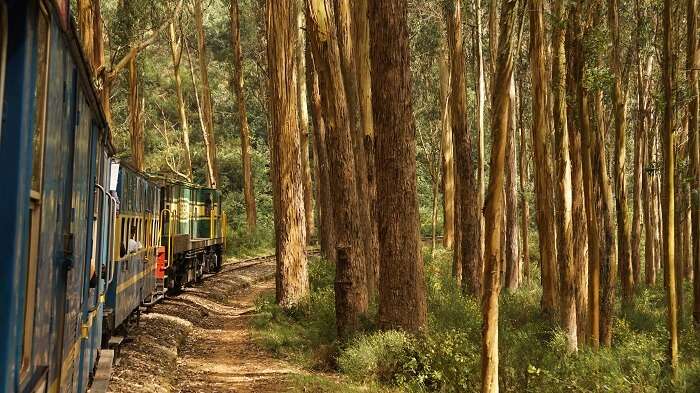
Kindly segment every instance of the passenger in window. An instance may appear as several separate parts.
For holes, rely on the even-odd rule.
[[[135,225],[131,230],[131,236],[128,241],[127,249],[127,253],[132,253],[137,251],[143,247],[143,245],[137,239],[136,241],[137,233],[137,229]]]

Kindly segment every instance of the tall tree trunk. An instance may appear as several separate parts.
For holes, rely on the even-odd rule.
[[[175,25],[174,22],[170,24],[169,32],[171,53],[173,64],[173,73],[175,84],[178,106],[178,113],[180,120],[180,127],[182,132],[183,142],[185,153],[185,173],[190,181],[192,181],[192,167],[189,134],[189,127],[182,86],[182,79],[180,73],[180,68],[182,57],[182,46],[181,39],[177,37]]]
[[[77,0],[78,16],[78,23],[80,34],[81,45],[85,55],[89,62],[93,72],[96,70],[94,60],[95,30],[94,7],[95,5],[92,0]]]
[[[462,285],[464,292],[477,297],[481,294],[481,274],[482,270],[479,249],[479,223],[477,201],[478,195],[471,157],[472,146],[467,117],[465,61],[463,46],[461,15],[461,1],[455,1],[446,3],[447,34],[450,62],[451,106],[450,110],[453,139],[455,143],[456,183],[456,191],[460,196],[462,203],[459,204],[460,228],[461,235],[457,247],[460,247],[462,262]]]
[[[598,213],[602,226],[600,233],[600,275],[601,283],[600,324],[600,344],[610,347],[612,343],[612,332],[614,323],[615,301],[615,291],[617,272],[616,250],[617,246],[613,215],[613,195],[608,174],[607,159],[605,147],[605,126],[604,119],[603,94],[600,90],[595,93],[594,100],[594,106],[596,123],[593,153],[594,173],[598,173],[597,180],[598,184],[600,209]]]
[[[253,177],[252,172],[252,164],[250,134],[250,128],[248,123],[246,106],[244,93],[243,64],[240,33],[240,21],[238,0],[231,0],[230,5],[230,36],[233,53],[233,81],[234,92],[236,96],[236,104],[238,112],[241,144],[241,156],[243,175],[244,196],[246,211],[246,222],[249,233],[255,233],[257,217]],[[298,80],[304,80],[299,74]]]
[[[446,42],[443,42],[439,63],[440,69],[440,74],[442,137],[441,142],[443,174],[443,192],[444,230],[443,243],[446,249],[450,249],[454,246],[455,218],[455,173],[453,137],[452,135],[450,107],[450,75],[449,52]],[[461,263],[459,277],[461,280]]]
[[[594,137],[590,120],[589,93],[580,82],[578,95],[583,152],[584,190],[586,205],[587,224],[589,248],[589,281],[588,292],[589,306],[590,340],[594,349],[598,349],[600,342],[600,281],[601,277],[600,254],[600,227],[598,217],[598,186],[593,175]]]
[[[133,57],[129,63],[129,97],[128,101],[129,115],[130,138],[132,155],[132,163],[137,170],[144,171],[144,145],[145,143],[141,121],[141,110],[139,89],[138,82],[138,73],[136,57]]]
[[[497,71],[492,99],[492,130],[491,173],[485,205],[485,222],[486,226],[484,292],[482,303],[482,311],[483,319],[481,361],[482,393],[499,393],[498,376],[498,322],[500,283],[501,245],[501,226],[503,222],[503,199],[504,171],[509,118],[510,86],[512,82],[514,43],[516,32],[516,10],[517,0],[507,0],[502,2],[500,24],[500,39],[498,52]],[[534,0],[535,6],[542,6],[541,0]]]
[[[619,5],[618,0],[611,0],[608,7],[609,28],[612,42],[611,53],[611,61],[614,77],[612,92],[614,109],[615,127],[615,158],[614,163],[616,208],[617,216],[617,232],[623,308],[628,309],[633,305],[634,287],[630,240],[631,229],[628,217],[626,186],[625,176],[626,154],[626,107],[625,98],[622,90],[623,68],[620,58]]]
[[[581,39],[580,6],[574,5],[570,7],[565,42],[566,50],[568,55],[567,62],[566,82],[567,86],[567,124],[570,150],[572,195],[572,225],[577,229],[573,231],[573,261],[576,272],[577,342],[582,343],[587,342],[589,329],[588,316],[588,227],[587,223],[583,177],[582,136],[579,117],[580,113],[577,102],[579,77],[579,70],[582,66],[578,50],[578,46]]]
[[[520,244],[519,240],[520,234],[518,223],[517,182],[516,161],[517,161],[516,144],[518,122],[518,115],[517,96],[514,77],[512,77],[509,94],[510,99],[509,128],[506,151],[505,184],[505,268],[505,286],[508,291],[513,292],[520,286]]]
[[[664,218],[663,235],[663,242],[665,265],[664,274],[667,285],[667,302],[669,339],[669,352],[671,369],[675,380],[677,373],[678,360],[677,313],[676,285],[675,274],[674,203],[674,165],[675,161],[674,146],[673,121],[674,106],[672,67],[672,47],[671,0],[664,0],[663,15],[663,48],[662,81],[665,105],[664,109],[662,135],[664,166],[664,170],[662,206]]]
[[[555,316],[557,308],[557,278],[555,236],[554,207],[552,183],[552,171],[550,145],[548,139],[547,95],[548,89],[548,80],[546,73],[544,30],[544,7],[541,0],[531,0],[532,6],[530,18],[530,45],[533,88],[532,94],[533,110],[533,123],[532,130],[535,161],[535,188],[537,212],[537,222],[539,230],[539,239],[542,274],[543,293],[542,298],[542,307],[544,315]]]
[[[309,96],[311,100],[311,114],[314,130],[314,145],[317,153],[316,157],[319,170],[319,177],[317,177],[318,193],[317,203],[320,207],[320,230],[321,250],[324,256],[331,262],[336,262],[336,253],[335,246],[336,242],[335,230],[333,220],[333,215],[330,180],[331,179],[329,161],[327,150],[326,137],[326,128],[322,108],[322,103],[318,75],[311,55],[310,44],[306,51],[306,60],[307,66],[306,70],[307,86],[309,90]]]
[[[201,4],[202,0],[194,0],[194,10],[197,33],[198,45],[198,55],[202,92],[201,98],[202,104],[202,111],[204,123],[203,136],[205,147],[207,166],[207,177],[208,183],[211,188],[217,188],[218,182],[218,170],[216,140],[214,132],[213,113],[211,94],[208,73],[208,63],[206,50],[206,41],[203,23],[203,16]]]
[[[688,104],[689,164],[692,191],[696,193],[700,190],[700,138],[699,134],[700,102],[700,86],[698,82],[698,71],[700,67],[700,51],[698,47],[698,0],[687,0],[687,56],[688,84],[691,90],[691,99]],[[693,310],[693,319],[696,324],[700,324],[700,198],[692,197],[691,220],[692,256],[694,297]]]
[[[306,251],[306,234],[303,199],[302,171],[300,161],[300,145],[297,115],[297,88],[294,62],[295,56],[295,43],[297,39],[297,2],[293,0],[267,0],[267,14],[268,70],[270,77],[270,92],[272,119],[273,162],[277,191],[276,232],[276,295],[277,303],[286,308],[294,306],[309,295],[309,287]]]
[[[330,168],[331,183],[330,191],[332,199],[336,240],[336,276],[335,281],[336,303],[336,321],[339,337],[346,339],[359,329],[362,316],[367,312],[368,302],[366,277],[365,246],[360,212],[361,206],[358,196],[357,182],[361,175],[355,172],[357,168],[353,154],[352,126],[343,78],[339,45],[340,36],[335,31],[332,0],[317,1],[307,0],[307,28],[310,34],[314,63],[318,70],[320,87],[324,95],[322,101],[327,129],[326,138]]]
[[[645,161],[646,139],[646,132],[644,124],[645,111],[646,107],[645,102],[646,97],[643,93],[643,86],[642,49],[641,39],[637,33],[634,38],[635,44],[637,91],[637,97],[638,111],[634,136],[634,165],[633,172],[634,176],[633,201],[633,216],[631,232],[631,258],[633,273],[633,282],[635,287],[640,284],[641,274],[641,260],[640,249],[642,230],[642,206],[644,202],[642,198],[644,185],[643,176]],[[637,20],[637,29],[642,28],[640,0],[635,0],[635,13]],[[646,237],[645,244],[646,249],[649,245],[649,241]]]
[[[362,128],[364,132],[364,147],[366,158],[366,165],[368,193],[372,244],[371,249],[373,254],[370,261],[372,265],[368,267],[368,283],[373,297],[377,285],[376,281],[379,276],[379,248],[376,202],[377,198],[376,179],[375,146],[375,139],[372,104],[369,25],[368,20],[368,0],[356,0],[351,2],[353,9],[353,34],[356,72],[358,80],[358,91],[361,114]]]
[[[556,200],[557,216],[557,248],[559,265],[560,301],[559,305],[561,325],[565,332],[569,351],[573,352],[577,351],[576,292],[576,269],[573,256],[572,195],[571,165],[569,153],[569,138],[567,117],[566,90],[566,71],[564,39],[565,33],[563,26],[566,19],[563,0],[555,0],[554,8],[555,27],[552,34],[553,50],[552,76],[553,82],[553,100],[554,106],[553,115],[554,135],[557,166],[557,196]]]
[[[419,231],[419,215],[416,178],[416,146],[412,105],[409,41],[407,18],[407,0],[371,1],[369,9],[371,44],[372,103],[376,138],[377,157],[381,157],[382,165],[377,165],[377,204],[379,224],[380,275],[379,300],[379,326],[385,329],[398,328],[416,332],[425,326],[427,321],[426,292]]]
[[[332,0],[335,7],[335,20],[337,28],[338,45],[340,53],[340,63],[346,96],[354,158],[357,193],[360,209],[359,209],[361,229],[361,235],[364,243],[365,255],[368,292],[373,296],[376,292],[378,278],[375,274],[378,269],[378,245],[373,240],[373,226],[371,222],[371,213],[372,207],[370,203],[367,163],[367,157],[364,146],[365,133],[362,128],[361,106],[359,92],[359,84],[355,64],[355,48],[353,40],[350,0]]]
[[[520,146],[519,167],[520,191],[521,231],[521,241],[522,249],[521,253],[523,273],[526,284],[530,284],[530,266],[529,243],[529,204],[527,198],[528,170],[527,133],[524,126],[522,104],[522,81],[520,81],[518,100],[520,109],[519,114],[520,119],[518,124],[519,126]]]
[[[101,6],[101,0],[91,0],[93,5],[92,9],[93,23],[93,56],[92,60],[93,64],[93,68],[95,71],[100,70],[104,73],[104,69],[101,68],[104,66],[104,40],[102,27]]]
[[[486,92],[486,87],[484,53],[482,34],[483,29],[480,0],[473,0],[474,10],[476,20],[474,46],[476,53],[476,78],[477,89],[476,100],[477,137],[478,141],[477,148],[478,164],[477,171],[478,185],[479,189],[477,202],[479,218],[480,237],[479,239],[480,255],[483,261],[484,250],[485,228],[483,210],[485,195],[485,150],[484,137],[485,129],[484,122],[485,118]],[[491,39],[497,39],[494,35]]]
[[[315,232],[315,227],[313,209],[313,199],[312,176],[311,166],[309,156],[309,118],[306,79],[305,77],[306,71],[305,47],[306,47],[305,37],[304,14],[303,10],[299,10],[298,19],[298,26],[299,24],[296,57],[298,92],[300,133],[301,149],[301,160],[303,175],[305,216],[307,232],[307,241],[309,241]]]

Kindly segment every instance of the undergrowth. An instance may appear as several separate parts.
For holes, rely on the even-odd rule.
[[[256,341],[268,350],[298,362],[308,369],[339,372],[342,379],[353,383],[330,382],[326,391],[323,383],[316,382],[319,392],[352,392],[359,383],[371,391],[459,392],[478,392],[480,387],[481,310],[475,299],[463,296],[451,277],[451,253],[438,249],[434,258],[425,257],[429,320],[427,329],[416,337],[395,331],[379,332],[369,322],[362,333],[342,345],[336,342],[333,286],[334,266],[318,258],[310,262],[311,295],[307,302],[286,313],[277,307],[271,297],[261,298],[258,303],[259,316],[254,321]],[[668,392],[700,392],[700,342],[693,331],[686,311],[681,327],[681,369],[676,384],[671,384],[665,357],[668,334],[666,329],[663,286],[640,289],[636,295],[635,308],[616,320],[613,347],[594,351],[583,344],[577,354],[567,353],[565,335],[540,314],[541,290],[538,285],[525,285],[513,294],[502,292],[500,304],[499,380],[501,392],[633,392],[637,393]],[[690,310],[691,295],[686,295],[685,310]],[[376,313],[373,307],[369,319]]]

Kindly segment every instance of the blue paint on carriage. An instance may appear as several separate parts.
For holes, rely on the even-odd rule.
[[[101,306],[97,292],[104,292],[104,277],[100,277],[98,289],[89,290],[88,277],[92,254],[92,208],[94,179],[96,172],[95,157],[98,145],[105,151],[109,143],[101,128],[93,126],[96,118],[103,125],[98,106],[89,106],[84,93],[91,94],[90,80],[78,76],[84,66],[71,43],[73,38],[60,29],[52,7],[48,5],[50,37],[45,141],[43,157],[44,165],[36,281],[36,307],[33,330],[28,331],[32,342],[32,350],[20,381],[20,369],[23,347],[29,230],[29,193],[33,160],[32,141],[36,111],[35,92],[37,69],[37,1],[0,1],[0,7],[6,7],[8,24],[8,42],[2,124],[0,128],[0,175],[4,187],[13,192],[0,192],[0,265],[3,273],[0,277],[0,360],[0,392],[14,392],[23,391],[43,382],[62,392],[85,391],[89,373],[94,366],[101,340]],[[107,212],[103,212],[103,224],[99,231],[102,235],[100,266],[104,266],[109,257],[108,241],[113,218]],[[81,329],[87,315],[94,315],[89,340],[81,341]],[[72,255],[64,255],[64,234],[73,235]],[[109,178],[109,164],[105,164],[105,173],[100,175],[106,185]],[[85,313],[90,305],[97,305],[96,312]]]
[[[33,111],[34,61],[34,26],[29,20],[27,7],[20,4],[6,4],[8,41],[6,63],[6,76],[0,131],[0,176],[3,180],[3,187],[14,192],[0,192],[0,220],[3,224],[0,228],[0,267],[4,273],[0,275],[0,315],[6,316],[0,319],[0,391],[14,391],[18,384],[22,337],[25,282],[20,278],[26,276],[25,265],[28,240],[26,234],[29,228],[29,206],[30,184],[25,180],[31,177],[31,133],[21,131],[33,129]]]
[[[139,251],[122,256],[114,262],[114,279],[107,292],[106,307],[112,310],[112,320],[108,323],[112,326],[119,326],[140,306],[143,301],[152,295],[155,290],[155,248],[147,248],[148,244],[144,243]],[[158,187],[149,181],[141,174],[125,166],[120,166],[116,191],[120,201],[120,216],[137,217],[142,220],[142,225],[146,225],[146,219],[151,215],[155,215],[160,211],[159,206],[160,195]],[[115,233],[117,241],[122,240],[121,247],[126,248],[131,229],[126,221],[122,224],[121,233]]]

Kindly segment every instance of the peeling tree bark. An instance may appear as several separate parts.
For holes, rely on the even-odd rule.
[[[309,118],[306,79],[304,76],[306,72],[305,49],[306,45],[305,38],[304,11],[300,10],[298,16],[298,35],[296,56],[297,76],[299,100],[299,115],[301,150],[301,159],[303,174],[304,196],[304,202],[307,231],[307,241],[310,241],[315,232],[315,227],[313,209],[313,196],[311,168],[309,157]]]
[[[492,101],[492,134],[493,140],[491,156],[491,173],[485,207],[486,240],[485,245],[485,277],[484,296],[482,302],[482,312],[483,318],[481,360],[482,393],[499,393],[498,376],[498,320],[500,281],[501,247],[501,225],[503,225],[503,200],[504,172],[510,105],[509,91],[512,80],[514,43],[517,0],[506,0],[502,2],[500,24],[500,39],[498,53],[497,70]]]
[[[564,0],[555,0],[554,8],[555,27],[552,34],[553,49],[553,65],[552,69],[554,109],[553,113],[555,156],[558,163],[557,167],[557,196],[556,200],[557,210],[557,247],[559,266],[559,273],[560,295],[559,301],[560,321],[567,338],[568,350],[572,352],[577,351],[576,290],[576,270],[574,265],[573,244],[571,165],[569,151],[569,137],[566,107],[566,69],[564,39],[565,31],[562,26],[565,18]]]
[[[572,223],[576,229],[573,233],[573,260],[576,271],[576,278],[577,340],[579,344],[587,342],[589,329],[588,318],[588,225],[586,214],[585,197],[583,179],[582,136],[579,118],[580,114],[577,102],[578,84],[580,80],[578,73],[582,65],[578,53],[578,44],[581,39],[580,7],[576,5],[570,6],[565,42],[567,57],[567,70],[566,75],[567,91],[567,125],[569,137],[569,149],[572,171],[571,179],[572,187]]]
[[[455,194],[454,149],[451,124],[449,96],[450,96],[450,74],[449,55],[446,41],[443,44],[439,60],[440,74],[442,138],[441,137],[443,176],[443,199],[444,221],[444,230],[443,245],[448,249],[452,249],[454,245],[455,219]],[[461,264],[459,275],[461,281]]]
[[[303,190],[300,158],[300,143],[297,116],[298,112],[297,103],[294,43],[297,38],[297,2],[293,0],[267,0],[267,17],[268,69],[270,77],[270,104],[272,123],[271,132],[274,173],[273,180],[276,185],[276,258],[277,262],[276,279],[276,302],[285,308],[293,307],[309,295],[309,284],[307,267],[305,221],[303,206]]]

